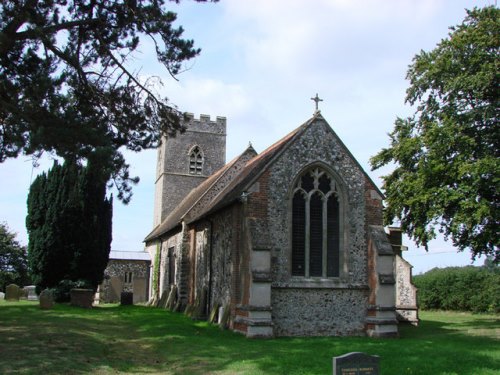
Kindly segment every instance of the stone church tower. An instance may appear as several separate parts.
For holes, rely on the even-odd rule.
[[[185,124],[186,132],[177,136],[168,138],[164,137],[161,145],[158,149],[157,167],[155,189],[154,227],[158,226],[182,200],[188,193],[216,171],[225,165],[226,145],[226,119],[218,116],[215,121],[211,121],[209,115],[200,115],[200,119],[195,119],[192,114],[188,114],[188,118]]]

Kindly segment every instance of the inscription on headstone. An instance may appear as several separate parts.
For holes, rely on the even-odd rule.
[[[379,356],[368,355],[360,352],[351,352],[338,357],[333,357],[333,375],[379,375]]]

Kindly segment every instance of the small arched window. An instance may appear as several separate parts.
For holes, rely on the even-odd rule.
[[[203,170],[203,155],[201,149],[197,146],[195,146],[191,151],[189,155],[189,173],[195,175],[201,175]]]
[[[339,277],[340,269],[340,215],[338,190],[334,178],[321,168],[316,167],[306,171],[298,178],[293,190],[292,205],[292,276],[315,277]]]

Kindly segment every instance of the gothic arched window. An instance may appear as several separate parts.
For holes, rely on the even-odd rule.
[[[306,171],[298,178],[293,190],[292,205],[292,276],[317,277],[339,277],[340,271],[340,215],[339,194],[335,180],[323,168],[315,167]]]
[[[190,151],[189,158],[189,173],[191,174],[200,175],[202,174],[203,166],[203,155],[201,149],[197,146],[196,146]]]

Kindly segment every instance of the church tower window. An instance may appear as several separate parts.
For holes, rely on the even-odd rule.
[[[339,195],[334,178],[321,168],[315,167],[305,172],[298,178],[293,190],[292,205],[292,276],[315,277],[339,277],[340,271],[340,214]]]
[[[190,151],[189,158],[189,173],[192,174],[197,175],[201,175],[203,170],[203,154],[201,150],[198,146],[196,146]]]

